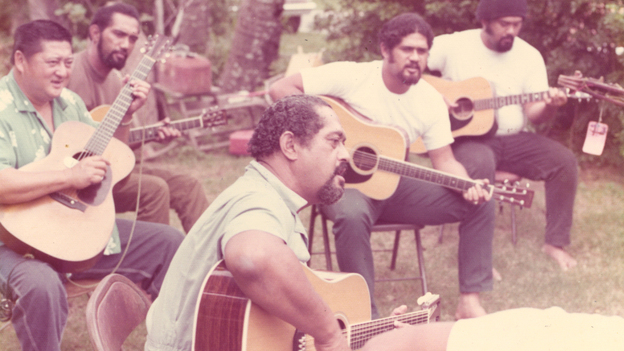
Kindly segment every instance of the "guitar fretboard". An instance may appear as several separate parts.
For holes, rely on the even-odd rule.
[[[375,336],[395,328],[394,322],[398,321],[412,325],[419,324],[428,323],[430,315],[428,310],[424,310],[402,315],[373,320],[368,322],[352,325],[350,329],[350,343],[351,349],[356,350],[362,348],[366,342]]]
[[[102,122],[87,143],[85,147],[86,154],[97,155],[102,155],[118,126],[125,115],[129,107],[133,100],[132,93],[132,88],[128,82],[122,89],[107,113]],[[143,56],[142,60],[132,74],[129,82],[133,80],[145,80],[156,60],[148,56]]]
[[[474,110],[479,111],[479,110],[496,109],[509,105],[519,105],[527,103],[532,102],[540,101],[544,99],[544,93],[548,93],[545,91],[543,92],[529,93],[513,95],[506,96],[496,97],[485,99],[479,99],[474,101]]]
[[[135,128],[131,129],[129,137],[129,143],[140,142],[143,138],[147,142],[156,139],[158,136],[158,129],[162,126],[157,125],[155,126],[151,126]],[[202,117],[195,117],[173,122],[172,122],[167,126],[182,131],[203,127],[203,122]]]
[[[461,191],[467,190],[477,184],[474,180],[460,178],[443,172],[420,166],[413,164],[375,155],[364,151],[356,150],[353,155],[353,161],[356,166],[361,169],[373,169],[378,162],[377,168],[380,170],[404,176],[421,180]],[[484,186],[488,192],[493,191],[492,185]]]

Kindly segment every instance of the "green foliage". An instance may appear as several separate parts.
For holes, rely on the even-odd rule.
[[[240,0],[224,0],[220,1],[194,0],[207,2],[210,16],[207,25],[210,29],[209,37],[204,40],[209,43],[205,52],[197,52],[209,58],[212,64],[213,78],[218,80],[218,73],[221,72],[229,53],[230,44],[235,24],[236,12],[231,9],[240,4]],[[55,13],[72,25],[72,31],[75,36],[75,44],[77,48],[84,47],[88,32],[88,25],[93,14],[97,9],[106,4],[109,0],[93,0],[89,1],[71,0],[61,0],[61,6]],[[155,7],[154,0],[124,0],[124,2],[135,6],[141,15],[142,30],[148,35],[155,33]],[[169,35],[177,13],[177,9],[183,1],[179,0],[174,0],[169,2],[165,1],[164,13],[165,23],[165,34]],[[3,14],[0,9],[0,19]]]
[[[616,55],[616,48],[624,46],[624,6],[622,0],[528,0],[529,12],[520,36],[540,51],[547,65],[550,86],[556,86],[559,75],[572,75],[577,69],[587,77],[604,77],[606,82],[624,83],[624,55]],[[398,0],[377,1],[371,0],[341,0],[336,4],[325,8],[331,12],[316,22],[317,28],[328,31],[328,50],[325,56],[328,62],[337,60],[366,61],[380,58],[376,35],[377,31],[386,20],[405,11],[413,11],[422,14],[432,26],[435,33],[439,34],[481,27],[474,15],[479,0],[420,0],[416,1]],[[623,131],[624,116],[620,108],[612,104],[570,102],[550,121],[536,127],[536,131],[559,140],[576,152],[581,163],[624,165],[624,135]],[[610,129],[604,154],[599,157],[582,154],[581,150],[589,121],[598,119],[602,108],[602,121],[607,123]]]

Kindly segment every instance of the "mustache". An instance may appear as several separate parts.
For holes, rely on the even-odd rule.
[[[119,49],[121,50],[115,50],[110,53],[109,56],[111,56],[115,54],[120,53],[127,57],[128,55],[128,50],[124,49]]]
[[[342,176],[347,170],[349,166],[348,162],[344,161],[337,167],[336,168],[334,174],[334,176],[338,175]]]
[[[405,68],[415,68],[420,70],[420,66],[419,63],[415,62],[417,63],[412,63],[405,65]]]

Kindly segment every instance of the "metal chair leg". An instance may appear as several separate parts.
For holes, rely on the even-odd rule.
[[[395,237],[392,254],[390,269],[395,271],[397,257],[398,255],[398,251],[400,239],[401,232],[402,231],[398,230],[395,233]]]
[[[424,262],[424,258],[421,239],[420,232],[419,230],[414,230],[416,246],[420,273],[420,278],[422,290],[423,295],[427,293],[427,286],[425,269]]]

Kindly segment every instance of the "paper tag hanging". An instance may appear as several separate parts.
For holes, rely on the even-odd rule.
[[[590,121],[588,126],[586,138],[582,150],[586,153],[596,155],[601,155],[605,146],[608,129],[608,125],[598,122],[594,121]]]

